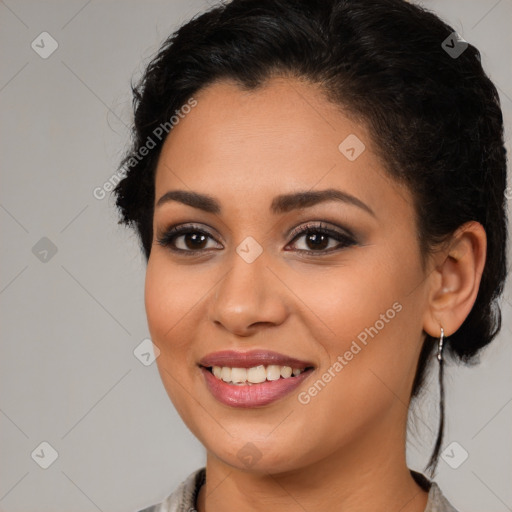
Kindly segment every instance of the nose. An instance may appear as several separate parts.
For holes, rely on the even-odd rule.
[[[286,292],[287,288],[278,277],[276,271],[269,268],[267,260],[263,254],[251,263],[247,262],[235,252],[230,260],[230,267],[216,287],[208,308],[209,319],[218,326],[236,335],[245,337],[250,336],[265,327],[277,326],[283,323],[289,313]]]

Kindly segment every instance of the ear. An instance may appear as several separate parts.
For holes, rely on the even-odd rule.
[[[435,254],[434,259],[434,268],[429,277],[430,287],[428,295],[428,303],[425,311],[423,328],[430,335],[434,337],[440,337],[440,329],[442,326],[447,337],[457,331],[469,314],[472,308],[477,296],[486,259],[487,239],[485,231],[482,225],[475,221],[470,221],[459,227],[448,242],[445,249]]]

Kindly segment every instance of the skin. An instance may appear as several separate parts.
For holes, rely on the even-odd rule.
[[[155,204],[164,193],[178,189],[208,194],[219,200],[222,210],[216,215],[173,200],[155,208],[153,245],[146,273],[145,304],[150,334],[161,352],[156,361],[165,389],[187,426],[207,449],[207,480],[200,492],[197,507],[200,512],[260,510],[289,511],[317,510],[422,512],[428,496],[412,479],[405,459],[406,419],[415,368],[426,332],[437,337],[442,326],[447,337],[458,329],[469,313],[476,297],[485,260],[486,238],[482,226],[474,221],[465,225],[422,266],[411,192],[389,177],[366,128],[325,99],[316,86],[290,78],[274,78],[255,91],[244,91],[231,81],[216,82],[193,96],[199,103],[173,129],[162,148],[155,179]],[[197,364],[208,353],[224,350],[268,349],[314,363],[315,370],[297,391],[265,407],[242,409],[220,404],[209,392]],[[276,215],[269,210],[272,199],[279,194],[334,188],[357,197],[374,211],[374,215],[350,203],[330,201]],[[403,308],[305,405],[296,398],[327,371],[364,329],[374,325],[397,301]],[[319,249],[303,234],[294,239],[289,236],[290,229],[318,220],[343,233],[347,228],[356,236],[356,244],[321,254],[321,250],[340,246],[332,237]],[[178,236],[174,245],[185,250],[204,248],[198,255],[178,254],[156,242],[169,226],[194,222],[211,237],[201,246]],[[348,160],[337,147],[350,134],[355,134],[367,147],[355,161]],[[253,263],[247,263],[235,250],[248,235],[254,238],[264,251]],[[236,455],[250,441],[256,448],[254,462],[248,465]]]

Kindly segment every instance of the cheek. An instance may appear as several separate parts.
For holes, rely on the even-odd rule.
[[[189,378],[190,369],[195,370],[195,365],[187,336],[191,331],[191,322],[194,322],[194,307],[201,298],[200,289],[195,294],[190,283],[184,278],[183,273],[169,268],[159,255],[151,256],[147,267],[145,285],[145,304],[148,326],[153,343],[159,348],[160,352],[156,362],[163,384],[171,400],[179,412],[185,414],[183,399],[183,390],[180,384]]]
[[[306,324],[310,324],[314,320],[320,330],[315,329],[318,341],[325,345],[331,355],[342,353],[349,348],[351,341],[359,336],[364,340],[365,328],[371,328],[376,322],[379,333],[388,330],[389,323],[396,323],[400,315],[395,311],[401,307],[395,303],[403,301],[400,285],[399,271],[388,264],[385,270],[374,261],[367,264],[341,267],[334,273],[332,268],[322,273],[316,269],[309,274],[303,271],[301,277],[294,282],[293,291],[305,306],[304,312],[312,321],[303,319]],[[384,320],[380,319],[384,314]]]
[[[310,330],[325,352],[323,373],[330,367],[332,371],[324,377],[331,382],[324,387],[329,392],[321,391],[326,404],[331,400],[355,407],[363,403],[379,408],[383,400],[392,399],[396,395],[403,397],[405,403],[408,398],[408,384],[412,377],[419,352],[421,329],[421,313],[418,297],[409,292],[420,279],[421,274],[415,265],[405,266],[396,255],[390,254],[385,258],[350,267],[350,272],[341,267],[336,277],[330,269],[324,280],[312,275],[303,277],[294,291],[311,310],[307,313],[311,320],[303,320],[312,327],[314,322],[317,327]]]
[[[191,290],[190,282],[186,282],[182,273],[170,270],[160,256],[155,253],[151,255],[146,272],[144,296],[148,326],[153,343],[161,350],[156,362],[164,388],[175,407],[187,424],[190,414],[187,394],[183,392],[182,382],[186,380],[192,360],[188,360],[190,354],[187,343],[189,340],[182,334],[190,330],[190,321],[193,313],[193,306],[199,300]]]
[[[158,345],[161,350],[165,350],[171,344],[175,350],[188,341],[179,336],[180,326],[193,312],[194,305],[199,301],[204,291],[199,289],[195,291],[191,282],[184,277],[184,273],[177,271],[164,263],[160,255],[155,254],[150,257],[146,272],[144,298],[148,326],[154,342]]]

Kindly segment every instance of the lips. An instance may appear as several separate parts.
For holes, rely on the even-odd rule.
[[[290,394],[306,380],[313,373],[314,365],[310,362],[297,359],[275,352],[259,350],[254,350],[247,352],[225,351],[213,353],[201,359],[199,364],[206,386],[214,398],[221,403],[228,406],[246,408],[266,406]],[[279,378],[258,383],[245,383],[238,385],[225,382],[213,375],[211,369],[215,367],[224,367],[245,369],[261,366],[288,367],[288,378]],[[302,371],[296,375],[290,376],[291,368]]]
[[[314,366],[312,362],[304,361],[275,352],[270,351],[256,350],[245,352],[240,352],[228,350],[210,354],[199,361],[199,365],[206,368],[216,366],[238,368],[249,368],[261,365],[269,365],[288,366],[294,368],[303,369]]]

